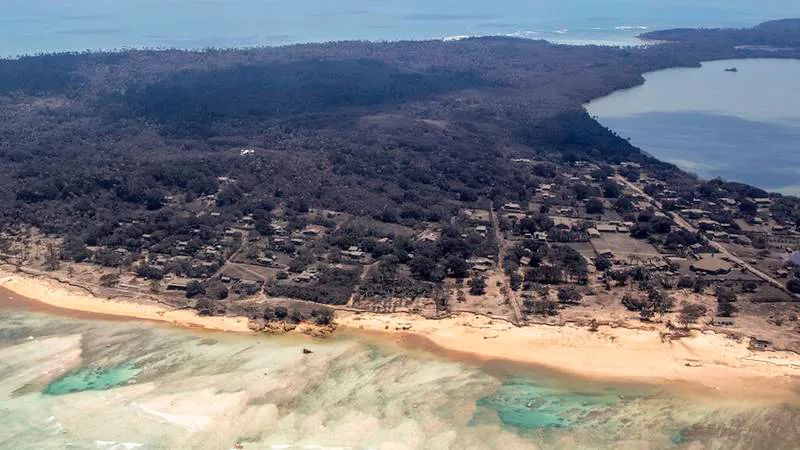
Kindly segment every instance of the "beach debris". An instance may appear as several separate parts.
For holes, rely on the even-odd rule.
[[[313,351],[309,349],[305,348],[303,348],[302,351],[303,354],[309,354],[313,353]]]

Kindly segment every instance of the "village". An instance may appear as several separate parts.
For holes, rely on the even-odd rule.
[[[452,216],[435,221],[415,218],[393,222],[293,204],[267,204],[261,211],[230,213],[218,193],[187,202],[171,197],[166,198],[193,214],[170,236],[134,221],[117,223],[123,246],[101,247],[50,238],[30,229],[4,232],[2,254],[6,262],[32,274],[58,276],[106,295],[154,297],[176,307],[192,307],[204,314],[247,314],[253,319],[274,319],[275,305],[294,305],[324,323],[331,320],[330,308],[377,312],[412,312],[433,318],[457,312],[474,312],[518,324],[575,322],[594,326],[627,321],[705,326],[749,338],[757,348],[794,348],[797,330],[800,230],[775,219],[773,198],[713,195],[691,197],[648,175],[634,162],[603,166],[584,161],[558,165],[545,161],[515,159],[511,162],[533,173],[539,182],[526,202],[480,200],[456,208]],[[220,178],[221,186],[237,183],[234,179]]]

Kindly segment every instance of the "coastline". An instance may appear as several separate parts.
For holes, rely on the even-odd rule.
[[[596,332],[572,324],[560,325],[537,324],[519,327],[505,321],[471,313],[458,313],[444,319],[430,319],[407,313],[383,314],[337,310],[335,322],[340,329],[394,340],[399,343],[456,358],[482,362],[505,362],[553,370],[587,379],[652,384],[677,383],[709,389],[716,392],[785,400],[800,389],[800,355],[784,351],[755,352],[748,349],[747,344],[710,331],[693,331],[690,337],[664,342],[658,329],[600,326]],[[175,326],[216,331],[255,333],[246,317],[200,316],[193,311],[174,309],[153,302],[100,298],[84,291],[53,280],[0,269],[0,288],[20,297],[17,302],[27,306],[41,305],[43,311],[77,313],[85,317],[155,321]]]
[[[55,280],[10,272],[0,269],[0,287],[28,300],[42,304],[59,310],[86,313],[107,318],[128,319],[135,319],[162,322],[181,327],[232,332],[251,332],[247,317],[200,316],[192,310],[175,309],[152,302],[100,298],[80,289],[66,285]]]
[[[460,313],[449,318],[434,320],[408,314],[383,314],[342,312],[337,315],[337,323],[341,328],[390,337],[401,343],[408,340],[412,345],[421,346],[421,340],[427,341],[427,348],[446,354],[450,353],[484,362],[501,361],[545,368],[587,379],[652,384],[674,383],[700,387],[714,392],[734,394],[738,397],[752,395],[758,398],[772,398],[784,401],[800,387],[800,355],[783,351],[755,352],[748,349],[747,344],[710,331],[693,331],[691,336],[664,343],[658,330],[620,327],[600,326],[596,332],[573,325],[532,325],[517,327],[507,322],[471,313]]]

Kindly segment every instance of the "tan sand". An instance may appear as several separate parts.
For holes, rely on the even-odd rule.
[[[123,318],[132,318],[165,322],[179,326],[221,331],[250,332],[247,317],[212,317],[200,316],[191,310],[171,309],[167,306],[151,302],[142,302],[117,299],[112,300],[97,297],[83,290],[69,286],[54,280],[15,273],[0,271],[0,286],[15,294],[56,308]]]
[[[465,312],[443,320],[433,320],[410,314],[388,314],[358,313],[339,310],[336,315],[336,323],[343,328],[380,334],[406,342],[420,342],[445,352],[484,361],[506,361],[549,368],[588,378],[653,383],[669,381],[691,383],[719,391],[751,394],[760,397],[770,393],[782,398],[795,391],[800,381],[800,355],[789,352],[755,352],[748,349],[746,342],[736,342],[721,334],[694,331],[691,337],[664,343],[657,330],[601,326],[597,332],[573,325],[558,326],[540,325],[517,327],[505,321]],[[0,271],[0,287],[9,291],[0,295],[14,294],[65,311],[76,311],[110,317],[152,320],[180,326],[222,331],[251,332],[246,317],[202,317],[189,310],[175,310],[158,303],[99,298],[84,291],[47,278]]]
[[[771,393],[781,397],[797,388],[800,374],[800,355],[789,352],[752,352],[746,344],[716,333],[694,331],[690,337],[670,342],[663,342],[657,330],[651,330],[601,326],[597,332],[571,325],[560,326],[540,325],[517,327],[503,321],[466,313],[440,320],[429,320],[410,314],[381,314],[338,312],[336,321],[341,327],[389,334],[396,337],[421,336],[439,348],[484,360],[502,360],[541,366],[589,378],[650,383],[670,381],[697,384],[719,391],[735,393],[752,393],[760,397]]]

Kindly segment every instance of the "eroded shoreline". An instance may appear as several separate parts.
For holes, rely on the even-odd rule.
[[[754,396],[789,401],[800,385],[800,355],[784,351],[754,352],[746,344],[710,331],[693,331],[690,337],[665,342],[657,330],[621,327],[601,326],[595,331],[574,325],[532,325],[518,327],[504,321],[470,313],[459,313],[448,318],[432,320],[406,313],[379,314],[337,311],[336,321],[340,329],[384,338],[459,359],[471,359],[481,362],[502,361],[557,371],[588,379],[651,384],[664,383],[685,383],[736,396]],[[229,332],[253,332],[246,317],[200,316],[190,310],[176,310],[160,304],[96,298],[89,293],[67,288],[56,281],[0,270],[0,294],[4,301],[23,302],[22,306],[37,309],[30,301],[44,306],[43,312],[72,312],[83,318],[156,321],[182,327]]]

